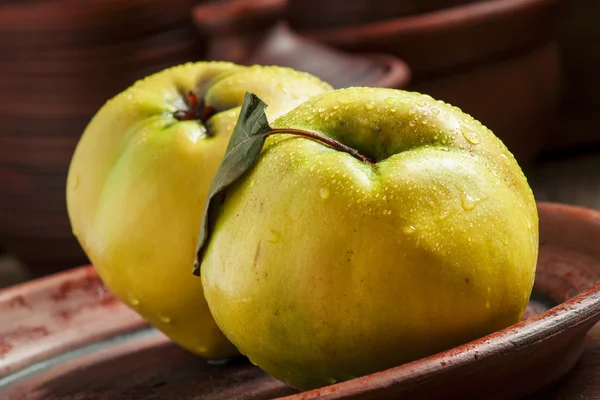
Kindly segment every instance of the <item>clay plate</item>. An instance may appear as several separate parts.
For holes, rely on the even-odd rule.
[[[287,396],[287,400],[310,399],[320,397],[331,399],[449,399],[480,398],[483,392],[486,399],[524,398],[546,388],[568,372],[578,360],[584,349],[584,336],[600,318],[600,247],[597,242],[600,232],[600,213],[585,209],[542,202],[539,206],[541,239],[539,260],[534,292],[523,322],[484,338],[427,358],[347,382],[300,394],[266,375],[243,359],[233,360],[226,364],[210,364],[180,349],[110,295],[90,267],[79,268],[8,289],[0,293],[0,399],[233,399],[267,399]]]

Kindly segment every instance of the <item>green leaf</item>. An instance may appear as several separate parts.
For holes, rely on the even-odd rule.
[[[197,250],[197,256],[194,267],[194,275],[200,275],[200,264],[221,206],[225,199],[226,189],[244,175],[257,160],[267,137],[272,130],[268,123],[265,111],[267,106],[259,97],[252,93],[246,93],[240,114],[230,140],[224,157],[211,184],[201,223],[201,228]]]

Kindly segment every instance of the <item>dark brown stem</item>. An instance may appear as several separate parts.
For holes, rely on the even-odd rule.
[[[274,129],[269,131],[268,135],[279,134],[290,134],[304,137],[316,140],[329,146],[340,151],[346,152],[361,161],[365,163],[370,165],[374,165],[374,162],[354,149],[339,142],[331,138],[327,137],[308,131],[290,128],[284,128],[280,129]]]
[[[189,109],[193,111],[198,110],[200,105],[200,101],[197,95],[196,95],[191,91],[189,91],[187,96]]]
[[[188,110],[179,110],[174,113],[174,117],[181,121],[197,120],[205,123],[211,117],[216,113],[215,106],[206,106],[204,99],[200,99],[197,95],[190,91],[187,96],[187,102]]]
[[[208,121],[209,118],[216,113],[215,107],[213,106],[205,106],[200,110],[200,114],[199,116],[200,120],[204,121],[204,122]]]

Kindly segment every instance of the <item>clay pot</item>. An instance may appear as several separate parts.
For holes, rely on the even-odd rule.
[[[269,31],[283,16],[287,1],[283,0],[229,0],[213,3],[204,3],[195,6],[192,11],[192,17],[197,28],[201,34],[209,39],[209,46],[207,58],[211,60],[225,60],[240,64],[243,64],[258,45],[265,37]]]
[[[459,107],[481,121],[503,140],[507,147],[524,166],[532,163],[540,153],[556,121],[555,117],[560,96],[560,71],[558,61],[558,49],[554,42],[532,50],[492,62],[475,66],[468,69],[443,76],[434,77],[427,79],[416,80],[409,88],[416,91],[429,94]]]
[[[352,55],[301,37],[290,30],[286,23],[278,22],[283,16],[286,4],[285,0],[232,0],[224,2],[199,4],[195,7],[192,13],[196,25],[203,35],[209,38],[210,46],[207,58],[215,60],[225,60],[246,65],[255,64],[284,66],[311,73],[330,83],[335,87],[366,86],[400,88],[406,86],[410,78],[410,71],[406,64],[396,57],[384,54],[370,54]]]
[[[300,30],[301,34],[331,46],[353,52],[375,51],[393,54],[405,60],[411,69],[414,79],[408,89],[420,90],[457,106],[480,120],[494,131],[523,163],[531,161],[538,155],[556,109],[560,84],[559,63],[556,47],[552,44],[557,13],[557,0],[491,0],[463,5],[425,14],[336,29]]]
[[[167,2],[155,0],[135,0],[131,1],[111,0],[87,0],[84,5],[78,0],[21,1],[2,2],[0,17],[0,46],[13,46],[18,49],[39,49],[48,46],[72,46],[79,45],[85,47],[100,43],[119,42],[150,35],[170,29],[180,24],[188,23],[190,9],[198,0],[171,0]]]
[[[305,39],[293,33],[286,24],[282,23],[272,30],[265,39],[251,55],[245,60],[245,64],[279,65],[310,73],[330,83],[333,87],[338,88],[353,86],[363,86],[397,88],[404,88],[410,80],[410,71],[407,65],[401,60],[395,57],[383,54],[353,55],[321,45],[316,42]]]
[[[292,400],[325,399],[351,400],[426,399],[462,400],[469,399],[501,400],[512,399],[597,399],[600,388],[598,358],[600,354],[600,326],[595,324],[600,318],[600,255],[597,238],[600,233],[600,213],[591,210],[548,203],[538,205],[540,220],[540,253],[533,292],[522,322],[487,336],[443,352],[380,372],[311,391],[300,393],[270,377],[246,360],[240,359],[217,365],[209,363],[177,346],[155,329],[150,329],[136,312],[111,296],[92,267],[78,268],[0,292],[0,377],[0,399],[161,399],[246,400],[273,399]],[[122,379],[131,375],[135,370],[135,379]]]
[[[289,0],[286,12],[286,17],[292,27],[299,30],[314,29],[329,29],[386,20],[393,18],[420,14],[459,5],[480,1],[490,1],[488,0],[355,0],[351,1],[345,0]]]
[[[578,151],[600,145],[600,133],[598,129],[597,113],[600,108],[600,80],[598,76],[600,69],[600,48],[597,44],[600,40],[600,25],[597,20],[600,13],[600,2],[593,0],[570,0],[565,3],[561,17],[558,36],[562,52],[562,59],[564,64],[565,86],[565,91],[561,105],[563,111],[558,127],[548,141],[546,149],[555,152],[563,152],[567,150]]]
[[[398,55],[408,63],[416,77],[449,68],[480,61],[536,46],[549,40],[555,28],[556,18],[556,0],[488,0],[411,17],[391,19],[385,21],[335,29],[309,30],[296,28],[299,33],[327,44],[350,51],[378,51]]]
[[[69,162],[80,136],[89,120],[104,102],[129,86],[136,80],[170,66],[202,58],[206,49],[206,43],[191,22],[189,14],[195,0],[176,0],[169,2],[154,0],[134,0],[125,2],[114,0],[91,0],[82,3],[76,0],[54,0],[41,2],[9,2],[0,5],[0,45],[4,51],[0,55],[0,118],[2,122],[0,133],[0,245],[20,259],[37,275],[86,263],[86,258],[72,234],[66,210],[65,187]]]

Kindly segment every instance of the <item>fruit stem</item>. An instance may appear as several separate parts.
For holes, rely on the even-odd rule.
[[[275,134],[290,134],[304,137],[316,140],[329,146],[340,151],[346,152],[348,154],[367,164],[374,165],[374,162],[356,150],[340,142],[328,137],[324,136],[308,131],[298,129],[290,128],[284,128],[280,129],[274,129],[268,132],[268,136]]]
[[[214,115],[216,111],[214,106],[206,106],[204,99],[201,99],[191,91],[187,95],[187,100],[188,110],[179,110],[173,113],[174,117],[181,121],[197,120],[204,123],[208,121],[208,119]]]

